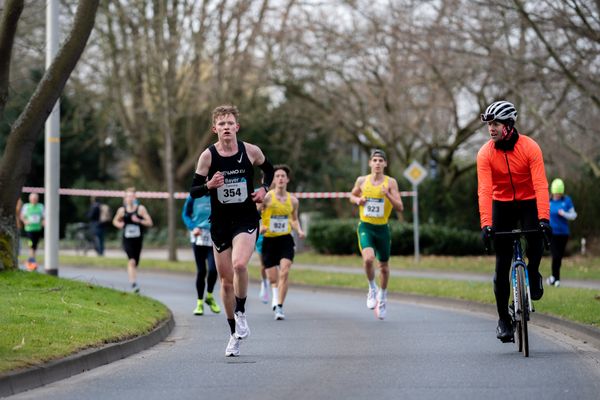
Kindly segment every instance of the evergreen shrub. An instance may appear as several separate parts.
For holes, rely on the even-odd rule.
[[[479,231],[464,230],[446,226],[429,224],[422,224],[420,228],[420,253],[430,255],[476,255],[484,253],[483,246],[480,238]],[[320,254],[359,254],[356,232],[357,224],[357,219],[324,219],[312,221],[307,239],[311,247]],[[392,255],[410,255],[414,253],[413,229],[412,224],[395,221],[391,221]]]

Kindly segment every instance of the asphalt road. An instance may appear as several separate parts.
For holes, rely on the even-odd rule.
[[[600,355],[597,350],[555,332],[534,326],[530,328],[530,358],[524,358],[512,344],[501,344],[495,337],[496,320],[493,316],[390,300],[386,321],[378,321],[366,307],[364,295],[334,291],[291,288],[285,308],[287,320],[274,322],[270,307],[258,302],[256,286],[251,287],[248,305],[248,321],[253,334],[243,342],[240,358],[225,358],[224,351],[229,336],[225,316],[208,313],[200,317],[191,315],[195,304],[194,278],[189,275],[142,271],[139,279],[143,294],[153,297],[166,304],[174,313],[176,326],[169,338],[157,346],[127,358],[43,387],[9,397],[13,399],[219,399],[286,399],[500,399],[505,400],[510,397],[556,399],[598,399],[600,391]],[[123,290],[127,287],[125,271],[62,267],[59,274]]]

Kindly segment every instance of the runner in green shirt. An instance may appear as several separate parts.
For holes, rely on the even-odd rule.
[[[21,210],[20,217],[24,226],[25,233],[29,240],[29,257],[26,265],[27,269],[32,271],[37,269],[37,265],[35,257],[39,241],[43,236],[43,229],[45,222],[44,205],[39,202],[39,196],[36,192],[29,195],[29,202],[24,205]]]

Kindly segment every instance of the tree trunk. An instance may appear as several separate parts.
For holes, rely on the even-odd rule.
[[[94,25],[95,16],[99,0],[86,0],[79,3],[71,30],[52,63],[45,73],[26,106],[12,127],[0,163],[0,222],[0,270],[17,268],[16,242],[15,207],[23,185],[31,167],[32,154],[36,141],[41,133],[44,124],[54,105],[62,92],[67,80],[75,67],[84,49]],[[10,10],[5,10],[5,14],[10,14]],[[5,5],[10,6],[11,2]]]

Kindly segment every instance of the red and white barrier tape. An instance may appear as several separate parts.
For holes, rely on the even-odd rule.
[[[125,191],[113,190],[85,189],[59,188],[59,195],[84,196],[107,197],[124,197]],[[350,198],[350,192],[297,192],[292,194],[300,199],[321,199]],[[169,197],[168,192],[142,191],[136,191],[136,197],[140,198],[165,199]],[[23,187],[22,191],[26,193],[38,193],[43,194],[45,190],[40,187]],[[174,192],[174,199],[185,199],[189,192]],[[408,197],[415,196],[415,191],[401,191],[400,194],[403,197]]]

